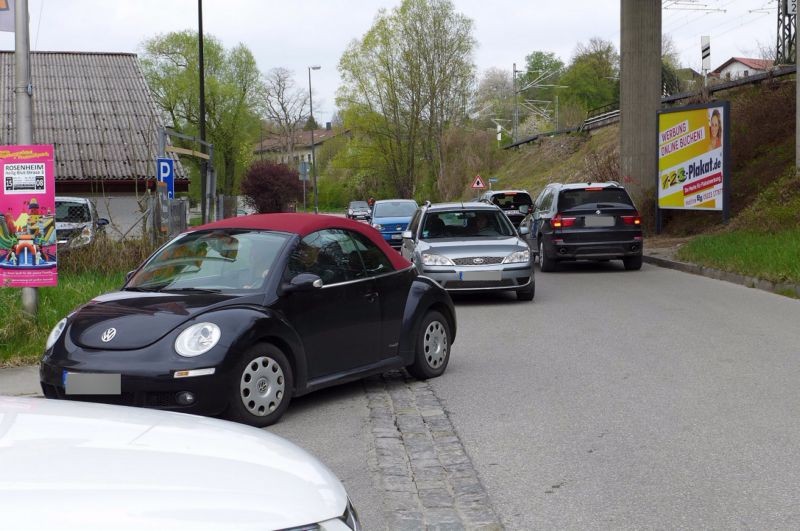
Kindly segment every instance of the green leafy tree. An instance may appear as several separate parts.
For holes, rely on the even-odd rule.
[[[340,59],[339,68],[343,81],[337,96],[337,105],[341,109],[344,125],[354,133],[350,149],[355,150],[362,161],[361,168],[367,172],[380,176],[397,197],[412,197],[420,183],[431,189],[443,172],[442,139],[446,129],[464,120],[470,93],[474,80],[472,21],[456,11],[450,0],[404,0],[401,5],[390,12],[381,9],[371,29],[361,39],[352,43]]]
[[[619,54],[612,43],[599,38],[592,38],[587,45],[579,44],[571,63],[560,80],[562,85],[569,87],[562,89],[565,101],[580,108],[584,113],[592,109],[617,102],[619,98]]]
[[[259,101],[262,91],[261,76],[251,51],[241,44],[227,51],[214,36],[204,36],[204,52],[206,91],[206,138],[213,145],[218,191],[227,195],[235,195],[242,172],[251,158],[252,146],[259,136]],[[144,54],[141,62],[144,74],[156,102],[164,114],[167,125],[178,132],[194,136],[199,136],[199,61],[197,32],[183,31],[157,36],[143,43]],[[193,184],[193,195],[198,196],[200,189]],[[198,145],[188,145],[195,150]]]

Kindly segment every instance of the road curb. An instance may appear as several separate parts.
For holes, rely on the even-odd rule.
[[[752,288],[758,289],[785,296],[800,298],[800,284],[792,283],[778,283],[756,277],[748,276],[690,263],[681,262],[651,255],[643,255],[644,262],[662,267],[733,283]]]

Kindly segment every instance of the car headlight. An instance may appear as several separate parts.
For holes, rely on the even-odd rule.
[[[380,231],[383,228],[382,225],[378,224],[373,224],[372,226],[376,229]]]
[[[504,259],[502,263],[504,264],[511,263],[521,263],[530,261],[530,253],[529,249],[525,249],[527,250],[513,252]]]
[[[215,346],[218,342],[221,336],[220,328],[216,324],[209,322],[203,322],[191,326],[182,332],[176,339],[174,348],[179,355],[186,357],[195,357],[203,354]]]
[[[453,261],[449,258],[441,255],[435,254],[422,254],[422,261],[423,265],[438,266],[451,266],[455,265]]]
[[[354,531],[361,531],[361,527],[357,512],[348,497],[348,501],[345,513],[342,515],[341,519],[345,524],[350,529]]]
[[[50,350],[59,338],[66,326],[67,318],[62,318],[54,327],[51,331],[47,338],[45,350]]]

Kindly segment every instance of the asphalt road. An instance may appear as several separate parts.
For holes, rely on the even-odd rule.
[[[732,284],[647,265],[640,272],[625,272],[619,263],[575,265],[553,274],[537,274],[537,294],[532,305],[509,300],[473,298],[458,300],[460,331],[449,372],[431,385],[443,403],[505,526],[510,529],[595,528],[800,528],[800,494],[800,393],[796,392],[800,378],[800,301]]]
[[[318,455],[343,481],[367,529],[415,529],[440,517],[441,528],[459,529],[452,519],[459,512],[462,522],[498,521],[507,529],[711,528],[800,529],[800,392],[800,301],[754,289],[645,264],[640,272],[625,272],[619,263],[567,265],[558,273],[538,274],[535,301],[518,303],[512,295],[456,297],[459,331],[447,372],[442,377],[422,384],[391,375],[345,385],[296,399],[281,422],[270,429]],[[30,385],[2,390],[12,394],[36,391],[36,369],[5,370],[5,379]],[[400,501],[410,513],[423,507],[423,520],[391,520]],[[449,483],[414,477],[421,471],[429,474],[446,468]],[[376,413],[395,415],[393,440],[379,437],[393,421]],[[406,465],[400,472],[382,467],[382,460]]]
[[[648,265],[638,272],[625,272],[619,263],[567,265],[558,273],[537,274],[537,293],[533,303],[517,302],[512,295],[456,297],[459,332],[447,373],[429,384],[445,410],[502,524],[508,529],[707,528],[800,528],[800,449],[800,349],[797,329],[800,322],[800,301],[715,280]],[[317,454],[343,479],[368,529],[386,528],[389,513],[370,458],[372,447],[364,386],[357,383],[299,399],[274,430]]]

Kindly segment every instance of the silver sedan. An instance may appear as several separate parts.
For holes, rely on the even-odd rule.
[[[473,292],[506,290],[515,291],[519,300],[532,300],[535,292],[534,273],[529,246],[519,235],[502,210],[495,206],[483,203],[443,203],[422,206],[412,219],[408,230],[404,232],[401,254],[414,263],[419,273],[436,281],[448,291],[469,291]]]

